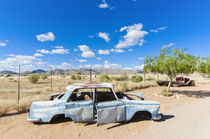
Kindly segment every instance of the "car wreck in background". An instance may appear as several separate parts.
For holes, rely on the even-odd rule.
[[[150,114],[152,120],[158,120],[162,117],[157,113],[160,107],[160,103],[156,101],[144,101],[144,94],[135,94],[115,93],[114,90],[113,85],[108,83],[103,83],[99,84],[76,84],[67,86],[67,92],[63,94],[52,94],[49,101],[33,102],[30,108],[29,115],[27,118],[27,121],[32,122],[49,122],[55,117],[59,115],[65,115],[65,117],[71,118],[75,123],[80,122],[88,122],[97,121],[97,125],[101,125],[116,122],[127,121],[131,120],[135,113],[140,112],[146,112]]]
[[[171,84],[172,87],[176,87],[187,86],[195,86],[195,81],[194,80],[190,80],[189,78],[180,77],[176,77],[176,81],[172,81]],[[160,81],[156,81],[159,86],[168,86],[169,82],[170,81],[166,81],[158,80]]]

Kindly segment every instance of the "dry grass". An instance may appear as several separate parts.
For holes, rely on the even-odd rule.
[[[18,106],[16,101],[13,99],[9,99],[11,100],[0,100],[0,115],[4,115],[8,113],[9,111],[13,110],[17,110]]]
[[[50,77],[45,80],[40,79],[38,83],[34,84],[30,83],[27,78],[26,76],[22,76],[21,79],[20,100],[19,111],[25,111],[29,110],[30,106],[33,101],[47,100],[50,94],[51,94],[50,81]],[[11,112],[12,111],[16,111],[16,113],[18,109],[17,96],[17,83],[18,77],[16,76],[12,76],[10,77],[0,77],[0,115],[3,115]],[[162,80],[166,80],[168,76],[164,75],[159,75],[159,76],[152,74],[148,74],[147,73],[146,78],[151,78],[155,80],[149,80],[145,82],[143,81],[139,83],[134,83],[131,81],[112,81],[113,86],[114,84],[115,90],[116,92],[120,92],[131,91],[139,89],[147,88],[153,86],[157,86],[156,82],[154,81],[158,79]],[[82,76],[82,80],[72,81],[70,76],[59,76],[55,75],[57,76],[53,76],[53,85],[52,92],[54,93],[58,92],[59,93],[64,92],[66,91],[66,87],[69,83],[70,82],[74,83],[81,82],[89,82],[89,76],[85,75],[86,76]],[[210,80],[206,79],[205,79],[201,76],[196,73],[190,76],[184,76],[190,78],[196,81],[197,84],[206,84],[210,83]],[[97,74],[97,78],[93,78],[93,82],[99,82],[99,77]],[[134,75],[129,75],[129,79],[130,78]],[[113,75],[116,76],[120,76],[118,75]]]

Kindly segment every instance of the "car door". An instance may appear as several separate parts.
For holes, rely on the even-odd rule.
[[[68,99],[68,100],[65,105],[65,117],[68,117],[72,119],[75,123],[80,122],[89,122],[94,120],[93,105],[93,100],[81,100],[83,99],[74,100]],[[79,93],[80,92],[76,93],[79,94]]]
[[[98,126],[102,125],[116,122],[125,121],[126,119],[126,111],[124,102],[123,102],[119,100],[118,99],[116,95],[113,91],[107,92],[106,91],[102,97],[105,98],[107,97],[105,96],[109,94],[107,93],[113,93],[113,99],[107,100],[102,100],[101,103],[99,98],[99,102],[96,103],[97,115],[97,124]],[[97,95],[97,90],[96,93]],[[98,97],[100,96],[95,96]]]

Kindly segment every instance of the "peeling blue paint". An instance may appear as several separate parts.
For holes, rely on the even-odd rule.
[[[146,111],[151,113],[152,119],[156,120],[162,118],[158,115],[158,111],[160,107],[160,103],[156,101],[135,100],[131,100],[124,95],[122,99],[117,99],[112,101],[98,102],[97,103],[92,100],[73,101],[67,102],[68,99],[74,90],[80,88],[98,88],[102,87],[105,88],[109,88],[113,91],[115,98],[116,96],[112,85],[107,83],[102,84],[86,84],[72,85],[67,87],[68,91],[64,94],[62,98],[53,100],[54,101],[49,101],[33,102],[30,108],[29,116],[27,117],[27,121],[34,122],[40,121],[43,122],[50,122],[54,115],[64,114],[66,118],[67,117],[71,118],[75,122],[90,122],[97,119],[97,125],[101,125],[114,122],[125,121],[130,121],[133,116],[136,112],[142,111]],[[139,97],[144,98],[144,94],[129,94]],[[96,112],[97,116],[95,116],[94,111]],[[95,96],[92,97],[95,98]]]

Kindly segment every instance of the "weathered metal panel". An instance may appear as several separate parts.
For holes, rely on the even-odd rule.
[[[125,107],[124,103],[121,101],[109,101],[105,102],[101,102],[97,104],[97,125],[101,125],[115,122],[122,121],[126,120],[126,116]]]
[[[146,111],[150,112],[152,117],[154,117],[158,114],[159,106],[160,108],[160,103],[155,101],[141,101],[127,100],[123,100],[124,104],[125,102],[126,108],[126,119],[127,121],[131,119],[136,112],[141,111]]]
[[[49,122],[54,115],[60,114],[64,114],[65,110],[65,101],[42,101],[40,102],[33,102],[30,108],[29,116],[28,119],[37,119],[38,121]]]
[[[67,102],[66,104],[65,117],[70,117],[75,123],[78,122],[88,122],[94,120],[93,113],[93,102],[92,100],[90,101],[79,101]]]

